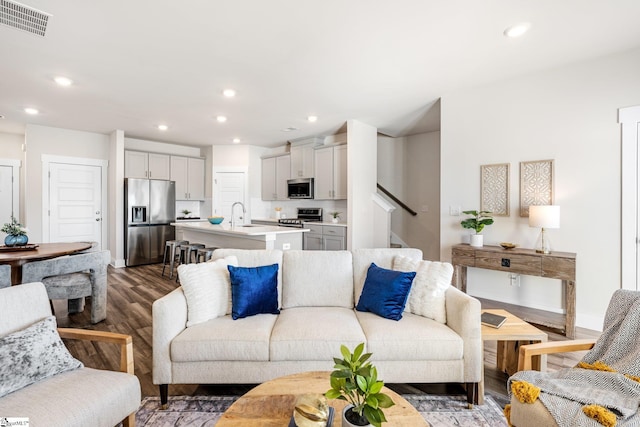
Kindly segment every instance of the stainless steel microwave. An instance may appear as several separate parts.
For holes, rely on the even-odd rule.
[[[314,199],[314,178],[301,178],[299,179],[293,179],[287,180],[288,198],[293,199]]]

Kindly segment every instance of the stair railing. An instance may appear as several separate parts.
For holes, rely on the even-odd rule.
[[[377,184],[377,188],[397,204],[413,216],[417,216],[417,212],[412,209],[407,205],[400,200],[385,188],[378,183]]]

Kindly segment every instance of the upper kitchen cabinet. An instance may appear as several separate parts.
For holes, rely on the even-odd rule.
[[[310,178],[314,177],[314,148],[322,143],[323,139],[319,137],[314,137],[293,141],[291,141],[290,154],[291,168],[290,179],[301,178]]]
[[[314,158],[315,180],[315,199],[324,200],[335,200],[347,198],[347,144],[325,147],[315,149]]]
[[[170,155],[125,150],[125,178],[132,178],[170,180]]]
[[[176,156],[171,156],[171,180],[175,182],[176,200],[205,200],[205,159]]]
[[[287,187],[287,180],[290,179],[291,165],[291,156],[288,154],[277,156],[262,158],[262,200],[288,200]]]

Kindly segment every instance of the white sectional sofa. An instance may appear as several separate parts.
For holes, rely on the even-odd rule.
[[[333,357],[340,356],[340,345],[344,344],[352,350],[360,342],[366,343],[366,351],[373,353],[372,362],[377,366],[380,378],[387,383],[466,383],[469,403],[477,400],[477,384],[481,380],[482,354],[479,301],[445,283],[446,324],[405,311],[400,321],[386,319],[373,313],[355,310],[371,263],[390,270],[397,255],[421,261],[423,252],[415,248],[388,249],[384,248],[347,251],[299,251],[218,249],[211,261],[235,255],[239,266],[252,267],[278,263],[278,300],[281,314],[260,314],[236,320],[226,314],[187,328],[187,300],[181,286],[153,303],[153,382],[160,386],[161,402],[166,405],[169,384],[247,384],[260,383],[280,376],[306,371],[333,370]]]

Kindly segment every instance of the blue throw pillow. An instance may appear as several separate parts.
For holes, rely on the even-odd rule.
[[[413,280],[417,272],[403,272],[385,269],[378,266],[373,262],[368,270],[362,293],[356,307],[356,311],[367,311],[372,312],[380,316],[396,321],[401,319]]]
[[[232,317],[234,320],[258,314],[279,314],[277,285],[278,263],[273,265],[253,267],[238,267],[227,265],[230,275],[232,298]]]

